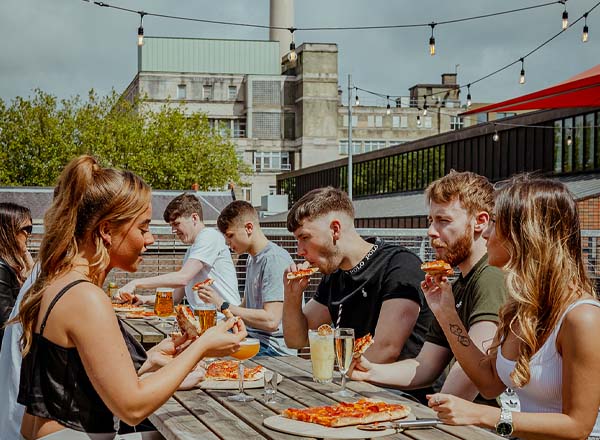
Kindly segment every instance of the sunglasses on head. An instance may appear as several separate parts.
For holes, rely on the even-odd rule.
[[[26,232],[29,236],[30,235],[32,234],[33,227],[32,225],[29,225],[22,227],[21,230],[22,231]]]

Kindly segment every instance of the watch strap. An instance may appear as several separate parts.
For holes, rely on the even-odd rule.
[[[230,307],[230,306],[229,302],[225,301],[224,301],[221,306],[220,308],[220,312],[222,312]]]

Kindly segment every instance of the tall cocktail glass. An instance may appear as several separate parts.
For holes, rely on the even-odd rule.
[[[246,338],[239,344],[241,345],[240,349],[231,355],[239,360],[238,366],[239,386],[239,392],[236,394],[228,397],[229,400],[241,402],[245,402],[253,400],[254,398],[244,392],[244,361],[253,357],[260,351],[260,343],[258,339],[250,338]]]
[[[331,383],[333,378],[333,373],[335,356],[334,349],[334,340],[333,333],[320,335],[316,330],[309,330],[310,358],[311,356],[312,371],[313,381],[320,383]]]

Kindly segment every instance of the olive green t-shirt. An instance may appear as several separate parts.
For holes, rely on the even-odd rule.
[[[464,278],[461,274],[452,286],[457,312],[467,331],[477,322],[484,321],[498,322],[498,311],[507,298],[503,274],[501,270],[488,264],[486,253]],[[426,336],[426,341],[449,349],[450,346],[439,323],[434,318]]]

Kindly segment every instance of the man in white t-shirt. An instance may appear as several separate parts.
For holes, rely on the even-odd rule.
[[[191,306],[197,308],[202,302],[196,293],[191,289],[195,284],[208,278],[215,280],[212,287],[227,302],[234,305],[239,305],[241,301],[239,296],[236,273],[230,252],[221,233],[204,225],[201,204],[196,195],[185,193],[172,200],[167,206],[163,214],[164,220],[170,224],[173,231],[183,243],[191,245],[185,255],[181,269],[177,271],[152,277],[134,279],[119,289],[120,299],[127,299],[133,296],[135,303],[154,303],[155,295],[133,295],[134,291],[138,288],[175,287],[174,302],[178,303],[185,296]]]

